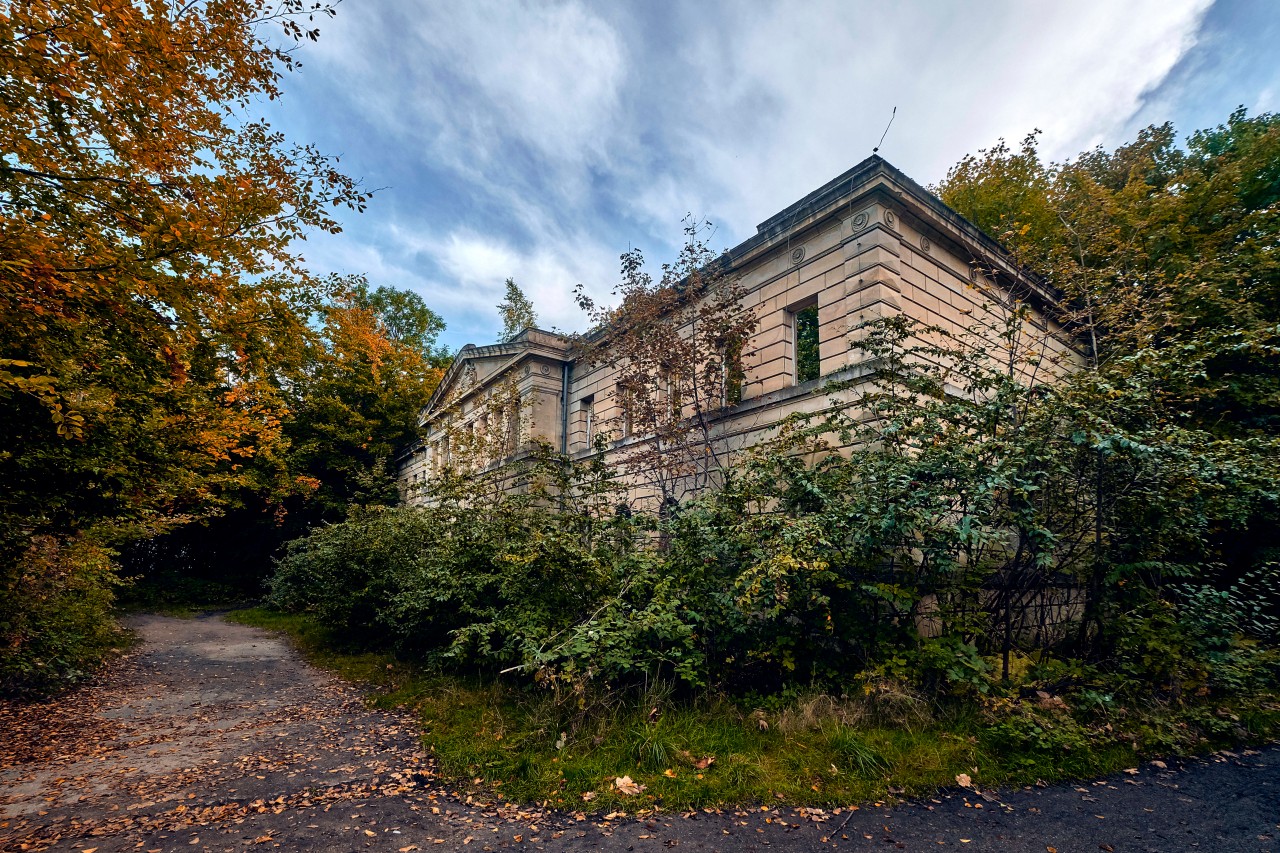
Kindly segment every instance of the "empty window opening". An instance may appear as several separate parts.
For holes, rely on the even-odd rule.
[[[520,398],[518,397],[512,400],[506,411],[507,419],[506,455],[514,455],[519,449],[522,436],[521,413],[522,406]]]
[[[742,362],[743,343],[741,339],[737,339],[728,343],[723,350],[723,359],[721,367],[722,405],[727,406],[735,405],[742,401],[745,373]]]
[[[795,310],[792,314],[795,356],[795,382],[799,384],[819,378],[820,374],[820,363],[818,309],[816,302]]]
[[[667,409],[667,414],[671,421],[675,422],[682,419],[684,407],[684,397],[680,373],[673,371],[669,371],[664,374],[662,382]]]
[[[637,396],[626,382],[619,382],[615,390],[615,398],[618,409],[618,416],[621,422],[622,438],[629,438],[633,431],[634,410],[638,402]]]
[[[582,428],[585,442],[589,446],[593,443],[596,433],[594,395],[585,397],[581,400],[580,404]]]

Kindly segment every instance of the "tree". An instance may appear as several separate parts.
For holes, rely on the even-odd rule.
[[[437,346],[438,335],[445,330],[445,321],[427,306],[422,297],[411,291],[381,286],[371,291],[363,279],[352,280],[349,298],[355,306],[370,312],[380,325],[382,336],[392,343],[418,352],[426,359],[438,366],[449,359],[449,354]]]
[[[505,300],[497,306],[503,323],[503,341],[509,341],[525,329],[536,327],[537,319],[532,303],[525,295],[512,277],[505,280]]]
[[[1192,134],[1180,149],[1171,124],[1146,128],[1133,142],[1108,153],[1100,148],[1058,165],[1039,161],[1032,136],[1017,154],[1001,145],[960,162],[939,188],[943,198],[987,229],[1011,228],[1020,259],[1061,288],[1071,326],[1087,345],[1089,363],[1057,395],[1072,414],[1070,431],[1094,470],[1094,558],[1087,574],[1088,606],[1084,629],[1103,634],[1108,608],[1136,608],[1146,595],[1168,596],[1168,585],[1186,581],[1224,588],[1255,569],[1277,546],[1277,498],[1270,484],[1280,475],[1280,379],[1273,365],[1280,350],[1280,217],[1280,117],[1268,114],[1249,118],[1241,108],[1222,126]]]
[[[315,335],[307,320],[331,291],[305,269],[293,245],[311,228],[338,232],[333,206],[362,210],[368,195],[314,147],[292,144],[249,112],[257,99],[279,97],[281,73],[295,66],[294,44],[317,36],[310,21],[333,10],[297,0],[221,0],[209,3],[31,0],[0,9],[0,230],[0,476],[6,485],[0,504],[0,584],[8,591],[36,537],[67,543],[76,537],[154,530],[203,512],[244,487],[289,492],[296,482],[254,482],[280,448],[286,378],[301,369]]]
[[[217,513],[125,548],[123,561],[128,574],[142,578],[147,596],[206,601],[258,596],[273,560],[287,541],[302,536],[318,524],[344,521],[356,507],[392,505],[398,501],[395,455],[417,437],[417,415],[442,377],[445,366],[434,338],[444,323],[413,294],[384,286],[372,291],[363,277],[330,279],[335,296],[321,307],[314,323],[318,337],[310,346],[305,369],[294,375],[283,391],[288,409],[282,418],[280,446],[275,453],[250,461],[246,485],[224,495]],[[279,482],[292,484],[287,492],[262,486]],[[422,331],[397,336],[390,329]]]
[[[1217,431],[1280,433],[1280,388],[1270,360],[1280,342],[1280,272],[1275,251],[1278,229],[1276,206],[1280,190],[1280,118],[1270,113],[1251,118],[1240,108],[1221,127],[1193,133],[1179,149],[1171,124],[1145,128],[1134,142],[1108,152],[1099,148],[1061,164],[1043,164],[1036,153],[1034,133],[1016,153],[1003,144],[960,161],[938,188],[942,198],[981,227],[1004,239],[1020,261],[1042,274],[1064,292],[1074,326],[1090,344],[1096,364],[1125,363],[1133,352],[1151,347],[1176,359],[1184,358],[1189,348],[1207,357],[1203,379],[1184,390],[1184,401],[1197,421]]]
[[[417,415],[442,377],[445,364],[434,342],[444,324],[415,294],[383,286],[371,292],[363,278],[344,280],[339,296],[321,309],[320,344],[306,371],[290,390],[290,414],[283,428],[289,445],[285,455],[290,475],[316,482],[318,506],[306,515],[311,519],[342,519],[352,504],[369,502],[396,503],[394,455],[417,436]]]
[[[676,261],[664,265],[658,282],[645,271],[643,254],[636,248],[621,256],[622,280],[614,292],[621,302],[616,308],[599,308],[579,290],[576,298],[598,331],[581,340],[581,357],[586,363],[609,366],[617,376],[617,415],[610,426],[615,439],[633,436],[638,440],[622,453],[621,466],[653,491],[662,507],[708,488],[722,487],[730,462],[714,435],[715,415],[739,400],[743,381],[742,348],[758,324],[754,311],[743,308],[744,289],[739,279],[728,274],[723,257],[709,248],[703,236],[710,224],[690,219],[685,222],[685,242]]]

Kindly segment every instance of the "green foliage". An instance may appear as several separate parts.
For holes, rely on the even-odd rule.
[[[1142,682],[1170,700],[1210,684],[1209,672],[1238,665],[1246,623],[1265,631],[1265,606],[1191,638],[1174,633],[1180,608],[1208,625],[1212,588],[1179,596],[1177,590],[1219,559],[1222,534],[1274,509],[1272,463],[1257,439],[1215,437],[1162,422],[1160,390],[1169,387],[1168,374],[1088,371],[1048,384],[1032,382],[1001,353],[1037,351],[1023,309],[1014,304],[994,338],[963,337],[896,318],[866,326],[859,344],[879,371],[830,391],[855,400],[788,423],[777,441],[753,449],[724,487],[655,515],[605,516],[612,477],[598,457],[577,464],[541,448],[517,466],[482,475],[450,475],[433,486],[433,507],[370,512],[295,542],[275,577],[275,603],[314,614],[335,630],[469,672],[471,668],[569,685],[635,686],[668,679],[694,687],[780,689],[789,684],[832,687],[869,674],[904,681],[943,701],[970,700],[1012,688],[1019,659],[1079,655],[1114,658],[1115,690]],[[854,453],[830,452],[831,436],[860,448]],[[1269,677],[1265,666],[1248,670],[1257,688]],[[1248,584],[1274,584],[1266,571],[1249,575]]]
[[[18,562],[0,573],[0,634],[6,642],[0,652],[0,694],[46,692],[81,679],[124,642],[124,635],[114,625],[111,612],[117,580],[110,551],[91,537],[83,534],[67,542],[48,536],[36,536]]]
[[[1220,127],[1193,133],[1180,150],[1170,124],[1148,128],[1132,143],[1109,153],[1099,149],[1058,165],[1040,161],[1032,134],[1016,153],[1003,144],[964,159],[938,188],[942,199],[1008,244],[1018,260],[1039,272],[1064,293],[1064,303],[1097,364],[1124,375],[1124,363],[1173,369],[1190,360],[1177,385],[1162,393],[1181,423],[1219,434],[1277,434],[1280,391],[1273,356],[1280,341],[1280,265],[1276,251],[1280,117],[1269,113],[1251,118],[1240,108]]]
[[[505,280],[505,300],[497,306],[503,325],[502,340],[509,341],[528,328],[534,328],[537,324],[537,316],[532,303],[512,277]]]
[[[141,580],[127,595],[131,606],[165,606],[252,601],[261,598],[273,559],[284,543],[318,524],[343,520],[353,507],[394,505],[399,500],[393,461],[396,453],[416,438],[416,415],[442,376],[441,355],[433,341],[443,325],[415,294],[384,286],[372,291],[364,279],[331,278],[332,298],[321,305],[316,320],[316,339],[308,351],[305,370],[288,382],[289,411],[281,420],[282,445],[276,453],[246,461],[252,485],[225,494],[218,512],[122,548],[123,569]]]
[[[0,208],[0,403],[0,480],[0,564],[8,570],[38,536],[52,535],[68,543],[80,531],[135,525],[152,528],[217,505],[226,492],[250,485],[245,462],[277,451],[282,408],[277,378],[298,369],[310,334],[305,321],[326,290],[302,265],[291,241],[313,229],[337,232],[333,207],[363,208],[368,195],[312,147],[296,146],[239,110],[256,98],[279,96],[281,74],[295,63],[289,43],[305,37],[296,17],[333,11],[320,7],[305,13],[293,4],[113,5],[39,0],[0,11],[0,36],[11,48],[0,59]],[[268,32],[283,25],[284,44]]]
[[[284,73],[295,66],[297,42],[318,38],[309,20],[334,14],[332,6],[294,2],[105,4],[86,0],[36,0],[0,9],[0,167],[0,564],[5,616],[0,628],[0,663],[7,684],[27,676],[38,686],[77,672],[97,655],[111,632],[109,543],[129,558],[128,573],[142,570],[128,541],[155,538],[182,525],[231,512],[241,526],[211,524],[204,539],[189,529],[163,547],[140,547],[165,567],[196,562],[215,549],[236,572],[239,563],[209,543],[263,540],[288,503],[322,491],[333,507],[387,488],[355,489],[350,483],[412,434],[415,381],[424,373],[403,362],[379,375],[377,348],[334,371],[330,316],[339,304],[382,339],[422,347],[438,332],[439,320],[414,298],[383,289],[348,288],[309,271],[294,241],[315,230],[338,233],[335,209],[363,210],[370,195],[325,156],[245,114],[258,99],[280,97]],[[306,438],[318,432],[359,444],[341,460],[300,459]],[[314,379],[326,386],[301,405],[294,393]],[[311,430],[297,429],[299,413],[308,406]]]
[[[604,578],[598,555],[587,549],[571,515],[552,512],[519,495],[502,498],[492,513],[476,513],[454,502],[434,509],[372,509],[354,515],[348,522],[321,528],[308,537],[291,543],[273,582],[271,600],[282,609],[311,611],[326,625],[373,647],[392,647],[466,665],[479,662],[491,667],[537,665],[537,650],[596,608]],[[609,547],[611,532],[607,526],[597,534],[602,550]]]
[[[413,293],[384,286],[371,291],[363,278],[332,280],[337,296],[320,308],[320,343],[310,357],[308,368],[290,387],[291,411],[282,428],[289,445],[283,461],[290,478],[304,489],[305,503],[296,500],[292,509],[303,512],[307,521],[341,519],[350,505],[393,504],[398,500],[392,457],[417,437],[417,415],[442,377],[444,361],[434,342],[445,324]]]
[[[416,293],[383,285],[371,290],[365,280],[358,278],[351,283],[351,301],[357,307],[368,311],[378,320],[388,340],[423,355],[437,367],[446,366],[449,356],[437,343],[438,335],[445,330],[445,321],[427,306],[424,300]]]
[[[1048,699],[991,699],[976,713],[970,708],[934,709],[885,680],[850,697],[791,690],[760,703],[711,691],[681,697],[659,682],[639,691],[561,690],[554,678],[526,687],[486,679],[446,674],[385,654],[335,651],[337,637],[308,617],[255,610],[231,615],[241,622],[289,632],[310,659],[370,688],[374,705],[415,710],[439,771],[478,801],[545,802],[563,808],[630,811],[656,805],[670,810],[755,802],[826,806],[885,799],[893,795],[919,796],[954,785],[958,773],[969,774],[979,787],[1090,777],[1134,766],[1144,757],[1227,744],[1259,742],[1280,733],[1280,709],[1265,701],[1220,701],[1178,708],[1144,701],[1098,709],[1074,695],[1070,704]],[[646,789],[633,797],[618,792],[613,780],[628,775]]]

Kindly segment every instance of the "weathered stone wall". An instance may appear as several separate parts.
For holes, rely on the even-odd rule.
[[[974,328],[998,333],[1013,305],[1029,305],[1032,317],[1018,346],[1042,358],[1021,360],[1020,368],[1028,378],[1042,381],[1080,361],[1071,340],[1054,316],[1053,294],[1010,264],[997,244],[885,162],[874,157],[761,224],[756,235],[730,251],[731,272],[745,287],[744,307],[756,313],[758,329],[742,350],[744,378],[741,402],[719,413],[713,426],[717,447],[733,454],[770,437],[779,422],[793,412],[816,412],[834,403],[824,388],[829,377],[854,377],[866,368],[867,354],[858,347],[861,325],[870,320],[902,314],[957,335]],[[569,340],[532,329],[512,344],[465,351],[459,357],[481,364],[489,372],[467,387],[465,369],[455,365],[427,418],[429,433],[423,446],[405,455],[401,472],[406,485],[425,476],[440,459],[439,444],[468,421],[467,396],[484,397],[474,389],[512,381],[520,388],[522,416],[521,440],[539,439],[579,457],[593,452],[587,431],[611,433],[610,462],[625,458],[645,436],[624,434],[616,370],[574,361]],[[795,334],[796,310],[817,304],[821,378],[798,384]],[[649,491],[641,471],[633,476],[634,496],[643,499]],[[561,377],[566,360],[571,366],[566,410]],[[856,392],[845,390],[842,399],[851,400]]]

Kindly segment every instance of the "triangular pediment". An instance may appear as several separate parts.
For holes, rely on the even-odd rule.
[[[469,395],[491,387],[500,382],[528,358],[535,356],[560,361],[568,360],[571,340],[562,335],[531,328],[523,331],[511,341],[483,346],[467,345],[460,350],[422,412],[420,422],[428,421],[433,413],[449,406]]]

